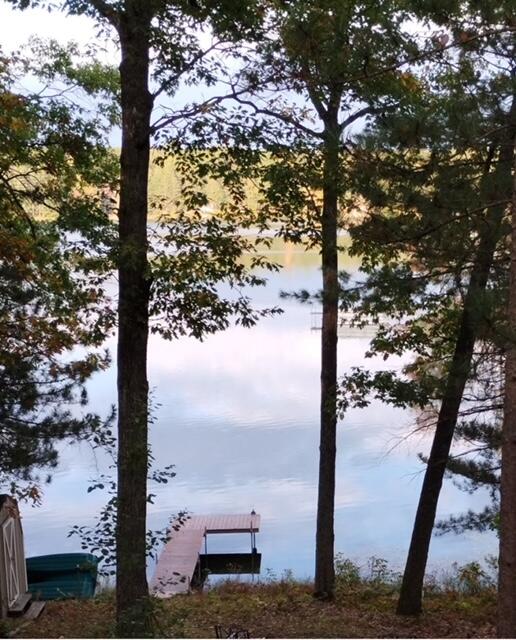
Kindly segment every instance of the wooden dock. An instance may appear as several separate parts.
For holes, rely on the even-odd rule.
[[[215,515],[193,515],[176,531],[172,531],[171,536],[159,558],[150,586],[151,593],[162,598],[189,592],[192,579],[198,566],[201,550],[208,534],[243,533],[250,533],[253,547],[254,535],[259,531],[260,517],[257,513],[249,514]]]

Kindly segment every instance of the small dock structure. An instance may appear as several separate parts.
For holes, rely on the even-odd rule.
[[[249,514],[213,515],[192,515],[182,524],[178,526],[177,530],[173,530],[158,560],[150,586],[151,593],[158,597],[165,598],[180,594],[188,593],[194,585],[201,585],[207,573],[229,574],[234,573],[260,573],[261,556],[256,550],[256,535],[259,531],[261,517],[253,511]],[[212,534],[229,534],[232,533],[250,533],[251,553],[238,553],[208,554],[207,535]]]
[[[338,311],[338,329],[339,337],[346,338],[353,338],[358,337],[367,338],[371,338],[377,335],[380,324],[385,326],[394,327],[399,326],[401,321],[391,317],[386,314],[380,313],[376,319],[371,318],[367,319],[363,318],[355,324],[356,319],[353,312]],[[322,310],[315,309],[310,311],[311,321],[311,331],[320,331],[322,328]]]

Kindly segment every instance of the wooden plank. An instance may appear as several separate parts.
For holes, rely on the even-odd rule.
[[[38,601],[32,601],[29,607],[23,615],[23,618],[29,620],[33,620],[39,617],[43,611],[46,605],[46,601],[40,600]]]
[[[27,592],[28,593],[21,594],[16,600],[9,608],[8,613],[14,616],[20,615],[24,612],[32,598],[32,594]]]
[[[237,533],[258,532],[260,525],[260,515],[256,514],[233,514],[229,515],[192,515],[186,522],[183,528],[199,529],[203,529],[208,533]]]
[[[204,530],[187,529],[183,528],[173,534],[171,538],[167,543],[158,561],[155,572],[150,585],[151,592],[160,597],[166,597],[180,593],[188,593],[190,586],[190,582],[196,567],[200,550],[204,536]]]

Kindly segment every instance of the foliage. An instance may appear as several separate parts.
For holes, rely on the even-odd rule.
[[[337,554],[335,558],[335,572],[337,589],[341,592],[345,592],[353,590],[358,590],[363,591],[368,589],[377,594],[383,592],[389,592],[396,591],[399,587],[401,577],[399,573],[390,568],[386,559],[373,556],[368,559],[366,566],[362,567],[357,564],[342,554]]]
[[[185,202],[183,195],[183,178],[184,172],[179,169],[180,158],[174,154],[169,154],[165,157],[161,156],[159,150],[152,150],[151,155],[151,161],[149,181],[149,190],[151,205],[149,216],[151,220],[157,220],[164,216],[168,218],[173,217],[176,212],[184,210]],[[224,171],[215,171],[214,166],[217,161],[218,152],[214,149],[210,165],[213,176],[208,174],[202,193],[206,199],[205,211],[216,213],[222,210],[225,204],[231,199],[232,185],[228,181]],[[252,211],[256,211],[258,207],[258,191],[256,185],[250,181],[246,181],[243,186],[244,190],[244,204]]]
[[[484,481],[494,488],[497,463],[495,431],[500,395],[500,363],[503,347],[506,285],[506,246],[507,222],[503,215],[510,167],[500,161],[514,86],[509,63],[510,36],[498,36],[498,40],[483,38],[474,46],[444,51],[429,64],[415,73],[419,90],[401,100],[399,110],[385,114],[362,133],[349,165],[350,189],[365,199],[366,215],[351,228],[352,252],[362,256],[362,279],[342,292],[343,307],[354,309],[356,324],[370,319],[379,325],[367,355],[380,355],[385,361],[392,355],[411,354],[411,363],[400,373],[389,369],[373,372],[358,367],[342,379],[340,408],[343,413],[350,406],[367,406],[372,396],[400,407],[413,407],[419,412],[418,427],[433,427],[449,373],[471,275],[482,251],[481,238],[492,235],[496,249],[485,292],[477,295],[469,312],[474,316],[477,341],[461,409],[462,421],[456,432],[456,439],[471,445],[471,455],[450,458],[448,469],[467,479],[466,487],[477,489]],[[491,495],[495,502],[481,514],[450,520],[449,530],[462,530],[462,526],[493,527],[496,509],[496,487]],[[491,55],[498,55],[499,65],[493,64]]]
[[[123,129],[120,171],[119,235],[114,258],[119,278],[118,331],[118,473],[116,530],[117,542],[117,617],[119,634],[141,634],[150,622],[147,609],[142,606],[147,597],[144,532],[146,511],[144,486],[148,469],[148,387],[146,369],[149,316],[154,320],[153,329],[168,338],[189,334],[198,338],[226,327],[233,316],[246,327],[270,311],[253,312],[248,296],[238,288],[263,283],[262,279],[248,274],[240,259],[247,243],[227,242],[228,227],[202,221],[198,214],[204,201],[191,192],[191,205],[186,216],[169,223],[170,230],[160,234],[150,246],[147,230],[148,216],[147,182],[151,139],[184,115],[168,114],[151,123],[153,107],[157,107],[161,96],[172,96],[183,82],[213,84],[220,64],[213,52],[221,49],[216,43],[203,50],[199,30],[208,19],[219,35],[233,40],[241,37],[233,19],[247,27],[246,11],[227,3],[226,9],[231,19],[218,19],[222,14],[210,3],[193,6],[189,3],[93,0],[72,0],[58,4],[72,13],[90,16],[116,33],[122,54],[120,76]],[[56,2],[13,2],[22,8],[36,4],[56,8]],[[230,287],[229,295],[224,296],[216,289],[222,280]],[[188,116],[196,115],[199,107],[185,108]],[[149,87],[149,73],[153,86]]]
[[[152,281],[150,311],[152,321],[151,330],[170,340],[186,334],[201,340],[209,334],[228,327],[231,321],[246,327],[253,326],[260,317],[282,313],[279,308],[254,309],[248,288],[265,285],[266,278],[252,271],[257,270],[277,270],[277,266],[258,253],[256,244],[241,235],[238,220],[227,219],[190,210],[159,222],[151,240],[152,253],[150,263]]]
[[[483,567],[479,562],[473,561],[463,565],[457,563],[453,563],[451,576],[444,580],[442,588],[446,591],[454,591],[467,596],[476,596],[489,591],[496,592],[497,580],[497,573],[489,572],[489,568]]]
[[[465,513],[450,517],[437,523],[436,528],[438,534],[453,533],[459,534],[469,530],[480,531],[498,531],[499,523],[499,510],[500,470],[501,428],[498,420],[489,423],[474,420],[467,422],[463,422],[458,425],[457,432],[458,438],[468,443],[468,448],[465,453],[451,457],[448,463],[448,472],[458,486],[465,491],[472,493],[481,489],[488,491],[490,502],[481,511],[477,512],[470,510]]]
[[[161,637],[197,638],[213,636],[216,623],[224,627],[235,626],[248,630],[252,637],[322,638],[337,637],[385,637],[389,636],[422,637],[494,637],[495,596],[492,587],[481,579],[478,590],[475,577],[470,584],[474,589],[464,589],[464,582],[458,583],[458,574],[469,574],[477,571],[468,565],[451,569],[449,579],[443,577],[436,591],[428,592],[426,612],[419,618],[401,618],[392,612],[392,593],[388,586],[375,593],[366,581],[338,591],[338,597],[334,603],[323,603],[313,599],[309,582],[283,580],[254,584],[238,581],[229,581],[216,585],[208,591],[193,594],[185,598],[172,598],[160,601],[158,610],[154,612],[158,623],[157,629]],[[114,621],[114,593],[105,592],[92,600],[79,600],[48,603],[46,615],[17,633],[18,637],[111,637]]]
[[[77,537],[80,542],[81,549],[98,556],[99,562],[98,575],[109,579],[116,574],[116,539],[117,517],[117,483],[113,474],[116,469],[116,440],[109,428],[105,428],[95,434],[91,441],[93,448],[103,452],[111,462],[108,473],[101,473],[93,479],[88,487],[86,492],[100,491],[106,493],[108,498],[106,504],[101,508],[93,526],[83,525],[74,525],[69,529],[68,537]],[[170,518],[170,524],[159,531],[148,529],[146,533],[146,546],[147,558],[156,559],[158,548],[165,544],[169,538],[172,530],[176,530],[183,525],[188,516],[186,512],[181,512]],[[168,484],[176,475],[173,465],[169,465],[162,469],[153,468],[153,456],[149,450],[148,455],[148,476],[149,490],[146,501],[150,504],[154,504],[155,494],[151,493],[153,486]],[[149,419],[150,423],[154,419],[151,412]]]
[[[323,318],[321,348],[321,382],[320,473],[318,495],[315,584],[320,598],[333,598],[333,519],[335,484],[337,308],[339,294],[337,231],[343,225],[342,202],[346,189],[345,160],[354,122],[393,107],[404,88],[396,74],[384,73],[384,64],[391,64],[396,69],[404,53],[416,50],[414,41],[403,25],[408,15],[399,2],[376,5],[362,2],[306,1],[300,2],[269,2],[263,18],[264,30],[251,49],[242,53],[240,69],[230,78],[233,99],[239,105],[225,117],[222,112],[208,115],[204,129],[197,126],[196,133],[205,134],[201,140],[236,140],[230,145],[240,151],[240,165],[245,174],[254,173],[262,198],[255,222],[261,230],[269,228],[286,240],[320,249],[323,278]],[[375,74],[375,82],[370,82],[369,73]]]
[[[335,559],[335,574],[337,587],[341,586],[347,589],[351,587],[359,585],[361,581],[361,576],[360,567],[351,560],[340,553],[337,553]]]
[[[80,542],[81,549],[95,555],[99,558],[99,576],[108,578],[114,576],[116,572],[116,517],[117,513],[116,484],[112,477],[101,475],[96,482],[88,487],[88,492],[98,489],[105,489],[110,497],[99,513],[93,526],[81,525],[74,525],[69,529],[68,537],[77,537]],[[162,547],[168,540],[172,530],[177,530],[187,519],[187,512],[179,512],[178,514],[171,516],[170,524],[159,530],[147,529],[146,540],[147,557],[154,560],[157,556],[158,548]],[[176,475],[170,467],[159,472],[161,478],[158,482],[167,482]],[[152,503],[153,495],[149,494],[147,500]],[[151,479],[157,476],[153,474]]]
[[[0,478],[3,483],[18,479],[34,481],[37,467],[53,468],[57,463],[56,442],[64,438],[75,439],[94,434],[104,426],[100,416],[83,412],[87,402],[85,384],[92,374],[109,365],[109,355],[98,349],[114,323],[111,310],[101,286],[106,271],[96,269],[110,249],[110,224],[101,206],[100,192],[114,183],[113,159],[107,148],[101,121],[74,102],[81,71],[70,62],[63,69],[62,58],[68,54],[54,43],[45,49],[39,42],[28,59],[19,53],[0,58],[0,286],[0,370],[3,392],[0,404],[0,436],[3,454]],[[18,89],[19,80],[30,72],[44,86],[34,94]],[[38,491],[30,487],[21,493],[38,501]],[[57,94],[52,88],[52,82],[62,87]],[[91,94],[101,90],[101,82]]]

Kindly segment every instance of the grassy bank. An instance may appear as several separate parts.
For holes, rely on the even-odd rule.
[[[338,563],[337,595],[333,604],[316,601],[311,597],[311,584],[293,580],[288,574],[279,579],[271,579],[254,585],[236,580],[221,583],[203,592],[156,602],[155,618],[157,637],[202,638],[215,637],[215,625],[236,626],[248,630],[251,637],[262,638],[337,638],[372,637],[389,638],[404,637],[439,638],[494,637],[496,598],[493,579],[474,563],[460,567],[456,566],[448,574],[428,580],[425,596],[425,613],[418,618],[402,618],[394,614],[399,578],[382,560],[372,559],[365,577],[351,562],[341,559]],[[18,622],[10,622],[4,632],[15,631],[17,637],[48,638],[113,637],[114,601],[112,592],[105,592],[92,600],[51,602],[39,620],[20,627]]]

